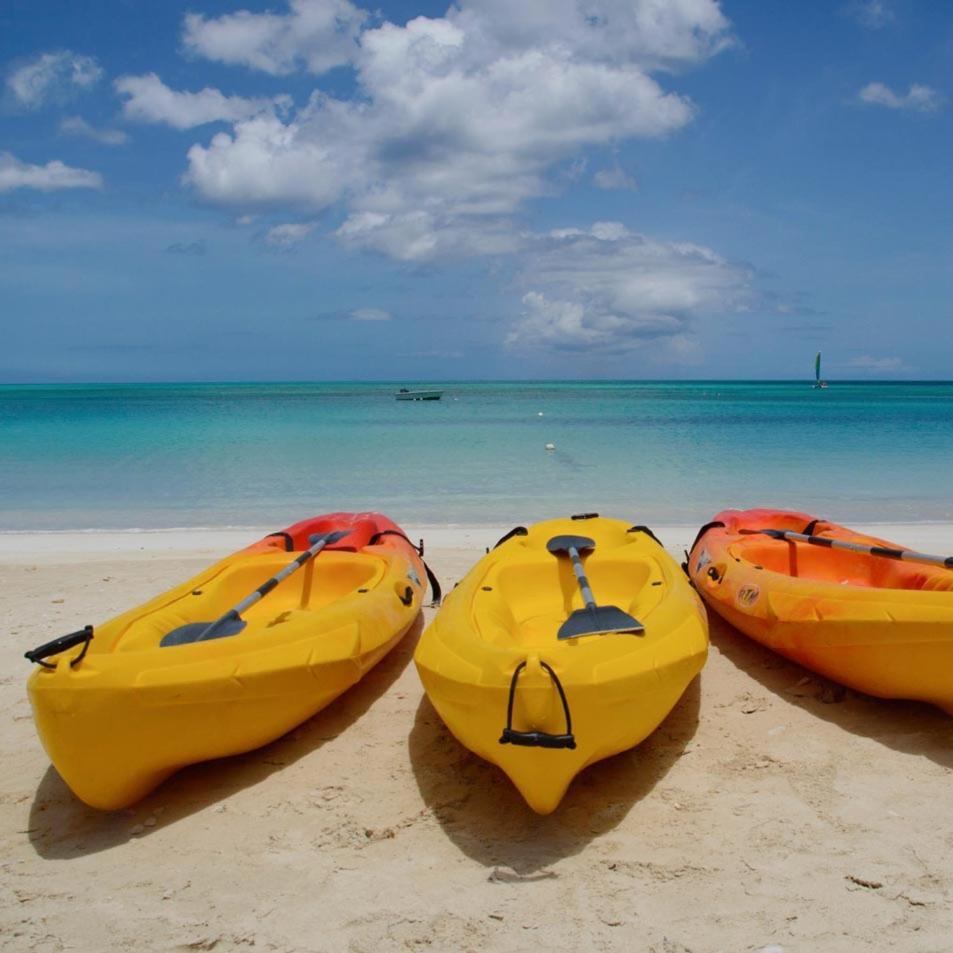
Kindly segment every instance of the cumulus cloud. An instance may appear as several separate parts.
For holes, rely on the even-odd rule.
[[[560,163],[579,160],[581,151],[625,139],[665,137],[690,122],[695,109],[686,98],[663,89],[649,73],[653,69],[700,62],[731,43],[729,26],[714,0],[600,0],[524,0],[520,4],[470,0],[439,18],[417,17],[402,27],[389,22],[363,32],[353,60],[358,93],[347,101],[318,92],[290,118],[267,113],[236,121],[232,130],[189,149],[186,179],[206,200],[242,206],[281,205],[315,211],[341,201],[347,215],[336,236],[344,242],[406,260],[423,260],[446,254],[489,254],[510,251],[520,242],[510,220],[525,201],[554,192],[549,173]]]
[[[593,182],[599,188],[605,190],[625,190],[634,191],[638,188],[635,179],[617,164],[609,168],[598,170],[593,176]]]
[[[896,356],[886,357],[878,357],[867,354],[863,354],[848,361],[848,367],[872,373],[881,372],[904,372],[914,370],[901,358]]]
[[[593,225],[590,229],[566,229],[535,237],[533,250],[529,252],[520,280],[528,289],[522,299],[523,310],[507,337],[507,344],[516,348],[587,349],[634,349],[650,341],[663,341],[685,358],[693,355],[695,322],[711,314],[745,310],[753,303],[752,276],[748,269],[729,262],[707,247],[686,243],[660,241],[629,231],[619,223],[606,222]]]
[[[887,0],[855,0],[845,7],[845,12],[865,28],[874,30],[883,28],[895,20],[895,14]]]
[[[7,79],[7,87],[15,102],[22,107],[29,109],[38,108],[48,101],[69,99],[76,92],[90,88],[101,80],[103,71],[94,58],[67,50],[44,53],[11,71]]]
[[[884,106],[891,109],[930,112],[935,110],[941,105],[941,98],[937,91],[928,86],[919,84],[912,84],[906,94],[896,93],[883,83],[877,82],[871,82],[861,89],[858,94],[858,98],[866,103]]]
[[[715,0],[463,0],[441,17],[416,17],[403,24],[369,21],[348,3],[296,0],[284,12],[261,14],[245,11],[209,20],[197,14],[186,18],[184,43],[193,53],[281,75],[302,67],[317,73],[346,58],[353,67],[354,93],[345,98],[318,91],[295,110],[262,109],[189,149],[185,180],[202,198],[246,213],[277,209],[311,217],[333,205],[342,215],[334,236],[343,244],[412,263],[452,256],[510,256],[521,286],[522,313],[507,337],[511,347],[629,349],[651,340],[678,361],[697,360],[696,323],[710,313],[744,309],[752,299],[750,272],[699,245],[656,241],[611,222],[539,236],[520,226],[518,217],[529,200],[550,195],[585,173],[588,149],[610,149],[623,140],[661,138],[675,133],[694,118],[695,105],[662,83],[678,70],[702,63],[734,43],[730,26]],[[318,19],[343,10],[338,45],[323,46],[331,60],[314,59]],[[616,163],[592,176],[598,188],[636,188],[634,178]],[[276,225],[264,239],[276,247],[289,247],[310,231],[310,225]],[[352,320],[386,320],[376,308],[359,308],[349,314]]]
[[[20,161],[9,152],[0,152],[0,192],[9,191],[20,188],[29,188],[45,191],[49,191],[76,188],[102,188],[103,180],[99,173],[69,166],[58,160],[54,160],[43,165],[31,164]]]
[[[166,86],[154,72],[146,75],[121,77],[114,82],[115,90],[124,98],[123,113],[127,119],[145,122],[163,123],[182,130],[218,121],[238,122],[265,112],[286,108],[290,101],[287,97],[249,99],[238,96],[226,96],[217,89],[207,87],[197,92],[176,91]]]
[[[81,117],[74,116],[63,119],[60,124],[59,129],[62,134],[89,139],[104,145],[117,146],[127,143],[129,139],[128,134],[121,130],[108,128],[99,128],[94,126]]]
[[[369,14],[346,0],[291,0],[286,13],[255,13],[245,10],[212,19],[193,13],[186,15],[182,45],[192,54],[223,63],[247,66],[274,75],[287,74],[302,66],[313,73],[321,73],[350,61],[356,50],[356,37]]]
[[[561,47],[574,50],[590,60],[635,63],[650,69],[660,67],[671,68],[702,61],[735,44],[729,23],[714,0],[544,0],[465,0],[449,11],[446,17],[500,50]]]
[[[387,321],[391,320],[392,316],[388,311],[377,308],[361,308],[351,311],[349,316],[351,320],[366,322],[374,322]]]
[[[273,247],[287,249],[301,242],[315,227],[313,223],[287,223],[271,227],[265,234],[264,239],[265,243]]]

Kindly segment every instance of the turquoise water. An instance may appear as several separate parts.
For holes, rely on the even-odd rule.
[[[444,400],[424,403],[394,401],[395,384],[30,385],[0,387],[0,530],[204,526],[281,526],[308,514],[335,509],[377,508],[406,523],[509,523],[592,509],[641,522],[702,522],[722,507],[762,505],[795,508],[843,521],[953,520],[953,383],[835,384],[819,392],[806,383],[708,382],[443,383]]]

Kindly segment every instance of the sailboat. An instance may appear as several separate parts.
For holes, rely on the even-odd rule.
[[[824,389],[828,387],[827,382],[821,379],[820,373],[821,371],[821,353],[818,351],[815,361],[815,384],[813,385],[815,389]]]

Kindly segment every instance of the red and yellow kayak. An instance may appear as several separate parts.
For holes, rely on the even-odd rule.
[[[363,676],[409,630],[419,612],[426,584],[424,566],[416,549],[393,522],[377,513],[334,513],[302,521],[229,556],[178,587],[94,629],[83,647],[70,635],[62,652],[30,653],[39,664],[27,687],[39,736],[57,771],[78,797],[93,807],[115,810],[136,802],[179,768],[191,763],[247,751],[274,740],[319,711]],[[241,615],[246,625],[237,635],[169,645],[168,634],[192,623],[211,622],[307,551],[311,537],[343,529],[348,535],[327,547]]]
[[[881,697],[928,701],[953,714],[953,569],[770,537],[754,531],[772,529],[896,552],[903,547],[802,513],[763,509],[723,511],[701,529],[688,558],[688,574],[709,607],[743,633],[806,667],[857,690]]]

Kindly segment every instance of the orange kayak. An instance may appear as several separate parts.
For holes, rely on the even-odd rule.
[[[916,563],[869,553],[847,552],[824,545],[825,540],[884,550],[894,554],[910,552],[894,544],[802,513],[763,509],[723,511],[701,529],[688,557],[687,572],[710,609],[748,636],[804,666],[855,689],[879,697],[928,701],[953,714],[953,569]],[[754,532],[767,529],[815,537],[815,545]]]

